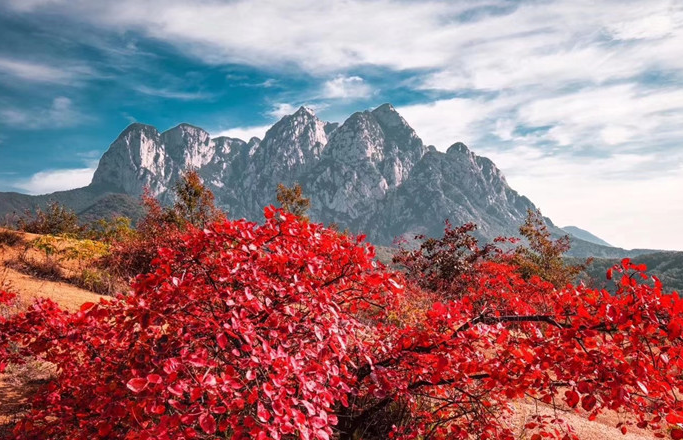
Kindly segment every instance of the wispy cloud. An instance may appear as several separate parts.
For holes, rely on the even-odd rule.
[[[280,119],[285,116],[291,114],[295,112],[297,108],[291,104],[287,103],[276,103],[273,107],[267,114],[272,117],[276,119]]]
[[[477,82],[482,69],[492,74],[491,67],[501,67],[503,76],[512,64],[521,67],[519,54],[531,55],[531,61],[558,53],[577,60],[611,62],[600,57],[612,54],[612,60],[631,64],[637,61],[633,55],[644,50],[639,44],[617,52],[604,40],[626,41],[659,39],[658,49],[670,49],[663,53],[652,51],[642,62],[648,65],[653,59],[680,66],[681,60],[665,60],[675,47],[671,43],[680,42],[681,4],[673,0],[638,2],[611,0],[596,2],[581,0],[546,1],[541,8],[536,2],[520,3],[513,6],[502,0],[409,2],[386,0],[333,2],[260,0],[225,2],[202,1],[191,4],[177,0],[130,0],[91,2],[82,0],[27,3],[23,0],[14,0],[9,3],[20,10],[59,11],[114,29],[134,29],[171,44],[213,63],[234,63],[264,66],[294,63],[306,69],[335,71],[356,66],[379,65],[400,69],[461,67],[465,79]],[[492,64],[486,58],[493,50],[498,53]],[[225,32],[223,23],[230,23],[230,32]],[[594,51],[583,52],[585,47],[595,47]]]
[[[43,64],[17,59],[0,57],[0,79],[3,76],[35,82],[63,84],[72,84],[85,77],[94,75],[93,70],[86,66],[81,65],[73,66]]]
[[[195,100],[203,100],[212,99],[215,95],[210,93],[196,92],[190,92],[160,88],[154,88],[141,85],[133,87],[134,89],[142,94],[164,98],[188,101]]]
[[[30,194],[44,194],[86,186],[91,182],[95,168],[78,168],[76,169],[69,169],[47,170],[41,171],[24,180],[19,181],[14,184],[15,187]]]
[[[13,129],[21,130],[49,128],[59,128],[76,126],[86,122],[92,120],[92,116],[81,113],[78,109],[74,108],[72,101],[66,97],[56,97],[48,108],[3,108],[0,112],[0,124],[9,126]]]

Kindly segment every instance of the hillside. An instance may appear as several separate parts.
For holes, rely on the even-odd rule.
[[[566,232],[572,236],[581,240],[596,244],[602,246],[612,247],[612,245],[591,233],[583,229],[579,228],[575,226],[566,226],[561,228],[562,230]]]
[[[661,281],[667,291],[676,291],[683,294],[683,252],[657,252],[653,253],[647,253],[634,257],[633,261],[639,264],[646,264],[649,274],[657,276]],[[584,279],[597,287],[608,287],[609,284],[605,278],[606,271],[614,265],[619,263],[618,259],[595,258],[592,263],[588,268]]]

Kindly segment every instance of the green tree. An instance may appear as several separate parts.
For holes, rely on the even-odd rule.
[[[182,174],[180,180],[177,181],[174,188],[176,199],[173,210],[181,223],[188,223],[202,228],[208,223],[215,221],[223,216],[222,212],[215,207],[215,199],[213,193],[203,184],[200,175],[194,170],[188,170]]]
[[[540,211],[528,210],[525,222],[519,229],[520,235],[526,239],[529,244],[517,247],[512,255],[513,262],[518,268],[519,273],[527,280],[535,275],[551,283],[558,288],[562,288],[567,285],[575,282],[579,274],[585,270],[593,259],[588,259],[582,264],[569,264],[564,254],[571,249],[569,235],[562,236],[554,241]]]

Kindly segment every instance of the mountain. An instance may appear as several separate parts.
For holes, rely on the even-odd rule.
[[[567,226],[560,228],[564,231],[571,236],[588,242],[603,246],[611,247],[613,246],[600,238],[585,230],[574,226]]]
[[[531,201],[510,188],[500,170],[488,159],[477,155],[462,143],[456,142],[444,153],[424,144],[417,134],[389,103],[372,110],[355,113],[340,125],[320,120],[309,108],[301,107],[294,114],[285,116],[268,130],[263,139],[253,138],[247,141],[228,137],[212,137],[203,129],[185,123],[162,132],[149,125],[135,123],[127,127],[110,146],[100,161],[91,184],[86,187],[39,196],[30,196],[14,193],[0,193],[0,215],[32,209],[55,200],[75,210],[80,216],[90,219],[117,213],[135,218],[141,213],[136,201],[146,188],[165,204],[173,201],[173,186],[182,171],[189,168],[195,169],[215,195],[217,205],[236,218],[261,219],[263,206],[274,203],[278,182],[290,186],[298,181],[312,201],[311,219],[329,224],[333,222],[353,232],[365,233],[370,241],[379,245],[390,245],[398,235],[410,238],[416,234],[438,236],[442,234],[446,218],[453,224],[473,222],[480,226],[477,233],[481,239],[490,240],[498,236],[514,236],[525,219],[527,210],[536,208]],[[640,251],[628,251],[594,243],[582,236],[573,235],[573,255],[594,255],[607,258],[637,255]],[[548,220],[552,231],[557,237],[566,233]]]
[[[633,261],[638,264],[645,264],[648,270],[648,274],[656,276],[659,278],[667,292],[675,291],[683,295],[683,252],[665,251],[646,253],[634,257]],[[610,290],[614,290],[614,281],[607,281],[606,276],[607,270],[615,265],[620,263],[620,260],[615,258],[595,258],[580,278],[590,286],[598,288],[606,288]]]

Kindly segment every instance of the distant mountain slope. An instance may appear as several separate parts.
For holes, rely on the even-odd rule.
[[[662,251],[633,256],[633,262],[640,264],[645,264],[648,268],[647,273],[658,277],[662,283],[667,292],[676,291],[683,294],[683,252]],[[596,287],[602,288],[609,287],[610,283],[606,279],[606,273],[608,269],[614,265],[619,263],[620,259],[612,259],[596,258],[586,271],[586,279],[588,283],[592,284]]]
[[[101,158],[91,184],[87,187],[40,196],[30,196],[14,193],[0,193],[0,216],[45,205],[51,200],[60,201],[88,219],[116,214],[136,217],[141,212],[136,201],[146,187],[165,204],[172,201],[174,183],[184,169],[195,169],[215,195],[217,204],[232,217],[260,220],[264,206],[274,203],[278,182],[290,186],[298,181],[312,201],[311,219],[327,223],[335,223],[354,232],[367,234],[369,240],[380,245],[391,245],[395,237],[421,234],[441,236],[446,218],[454,224],[473,222],[480,226],[477,233],[482,240],[516,235],[528,209],[537,209],[531,201],[510,188],[500,170],[489,159],[478,156],[462,143],[456,142],[444,153],[426,145],[390,104],[385,104],[373,110],[354,113],[341,125],[320,120],[310,109],[302,107],[293,114],[285,116],[268,130],[263,139],[253,138],[248,141],[225,137],[212,138],[206,130],[184,123],[162,132],[151,126],[137,123],[129,125],[117,138]],[[640,251],[627,251],[598,244],[574,236],[572,254],[617,257],[637,255]],[[566,233],[550,223],[552,232],[558,236]]]
[[[603,246],[613,247],[613,246],[600,238],[589,232],[583,229],[579,228],[575,226],[566,226],[561,228],[561,229],[565,231],[572,236],[585,241]]]

